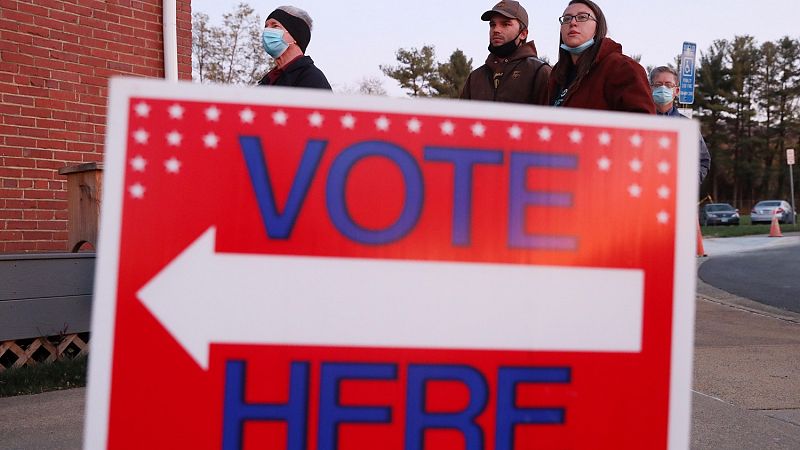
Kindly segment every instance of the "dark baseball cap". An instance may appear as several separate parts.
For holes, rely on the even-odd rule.
[[[524,28],[528,28],[528,15],[525,9],[516,1],[509,1],[503,0],[496,4],[492,9],[485,12],[481,15],[481,20],[489,22],[493,14],[500,14],[506,17],[519,20]]]

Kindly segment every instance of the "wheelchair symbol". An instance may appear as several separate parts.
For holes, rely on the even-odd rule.
[[[683,75],[687,76],[691,76],[693,74],[694,70],[693,66],[694,62],[693,60],[689,58],[685,58],[683,61],[682,67],[682,71]]]

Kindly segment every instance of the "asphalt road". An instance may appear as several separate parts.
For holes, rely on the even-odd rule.
[[[800,313],[800,242],[793,238],[790,244],[723,254],[716,256],[710,251],[710,258],[700,266],[698,274],[703,281],[727,292],[785,310]],[[790,237],[773,239],[791,239]]]

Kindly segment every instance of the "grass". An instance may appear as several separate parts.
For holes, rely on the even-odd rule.
[[[765,224],[751,225],[749,216],[741,216],[740,225],[720,226],[702,226],[701,230],[703,237],[732,237],[752,235],[768,235],[770,231],[770,224]],[[783,233],[800,231],[800,225],[796,224],[782,224],[780,227]]]
[[[82,356],[71,359],[64,359],[49,363],[39,363],[34,366],[26,366],[19,368],[13,368],[0,372],[0,397],[5,397],[19,395],[36,394],[44,392],[86,386],[87,357]]]

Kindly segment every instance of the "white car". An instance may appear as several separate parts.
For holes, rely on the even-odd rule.
[[[777,215],[778,219],[780,223],[795,223],[795,213],[788,202],[781,200],[765,200],[757,203],[753,208],[750,215],[752,224],[763,223],[770,223],[773,215]]]

